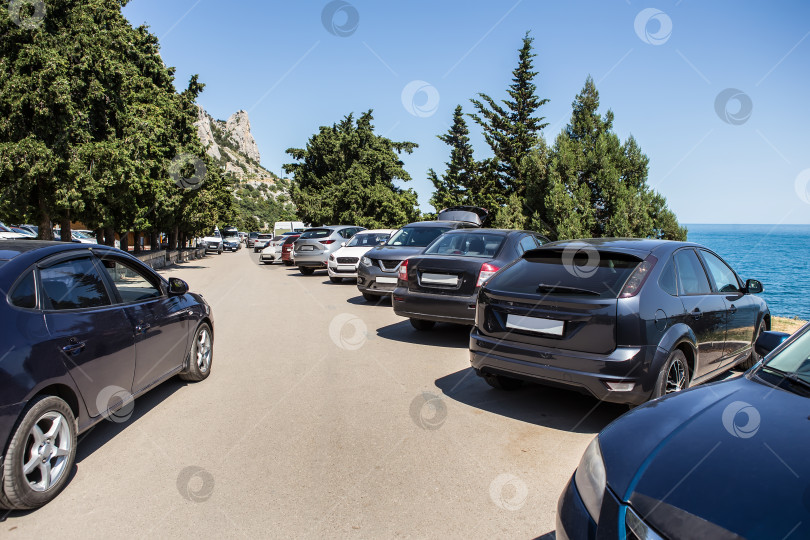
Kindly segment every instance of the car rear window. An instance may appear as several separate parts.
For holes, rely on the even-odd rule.
[[[259,234],[257,238],[260,239],[272,239],[274,235],[270,234]]]
[[[40,271],[42,290],[51,307],[56,310],[89,308],[110,305],[111,303],[102,278],[89,258],[82,258],[56,264]]]
[[[423,247],[427,246],[440,235],[452,229],[451,227],[443,227],[439,226],[433,227],[408,227],[406,226],[395,233],[388,241],[385,245],[393,246],[416,247]]]
[[[495,234],[470,231],[471,232],[447,234],[440,237],[425,250],[425,254],[478,257],[494,257],[505,240],[505,236]]]
[[[522,259],[495,276],[490,280],[488,288],[499,291],[542,295],[569,295],[614,298],[618,297],[625,283],[641,260],[634,256],[620,253],[600,252],[593,249],[561,250],[549,250],[539,249],[526,252]]]
[[[296,235],[297,236],[287,236],[284,241],[283,244],[284,245],[288,245],[293,243],[300,237]]]
[[[332,230],[328,229],[312,229],[304,232],[300,237],[300,239],[323,238],[332,235]]]

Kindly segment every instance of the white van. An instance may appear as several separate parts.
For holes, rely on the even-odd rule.
[[[307,228],[303,222],[297,221],[286,221],[282,222],[275,222],[274,224],[273,235],[276,236],[286,232],[303,232]]]

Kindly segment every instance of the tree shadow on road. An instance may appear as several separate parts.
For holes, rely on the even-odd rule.
[[[592,397],[570,390],[525,383],[520,389],[512,391],[497,390],[491,387],[469,367],[436,380],[435,384],[449,398],[479,409],[518,420],[559,430],[580,433],[597,433],[618,417],[628,411],[627,406],[599,401]]]
[[[466,326],[450,324],[437,323],[435,327],[428,331],[420,331],[415,329],[407,319],[403,321],[385,326],[377,329],[377,335],[382,338],[399,342],[447,348],[468,348],[470,328]]]

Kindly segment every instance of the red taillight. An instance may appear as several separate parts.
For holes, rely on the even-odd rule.
[[[325,245],[328,245],[335,242],[334,238],[329,240],[324,240],[318,241],[321,243]]]
[[[481,267],[476,285],[476,287],[480,287],[500,269],[500,268],[489,263],[484,263]]]
[[[404,260],[401,264],[399,268],[398,275],[398,279],[405,281],[408,281],[408,260]]]
[[[625,284],[618,298],[629,298],[638,294],[651,271],[657,262],[657,258],[651,255],[650,255],[637,266]]]

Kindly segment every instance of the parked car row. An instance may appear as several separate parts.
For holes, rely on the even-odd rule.
[[[805,472],[801,441],[784,435],[803,430],[810,396],[810,325],[780,347],[788,335],[769,331],[771,315],[765,302],[756,295],[764,290],[759,280],[744,280],[717,254],[696,243],[641,239],[593,239],[551,242],[533,231],[485,229],[486,213],[458,207],[441,213],[436,221],[410,224],[397,230],[368,231],[350,225],[309,228],[297,240],[287,239],[292,261],[305,276],[325,268],[333,283],[356,277],[357,289],[368,302],[390,296],[395,314],[408,318],[417,331],[431,330],[438,322],[470,325],[470,361],[475,373],[496,390],[514,390],[526,382],[566,388],[634,408],[598,434],[559,500],[557,538],[672,538],[694,536],[733,538],[772,531],[809,512],[806,487],[800,483],[776,498],[765,483],[737,473],[750,463],[737,439],[711,459],[710,473],[688,478],[689,470],[712,450],[714,438],[722,436],[738,422],[728,408],[752,406],[775,419],[768,429],[779,454]],[[758,493],[744,502],[745,518],[710,488],[730,481],[731,491]],[[750,369],[744,376],[694,389],[734,368]],[[683,486],[674,498],[673,490],[687,481],[694,491]],[[763,520],[763,503],[772,513]],[[770,402],[765,399],[775,390],[779,395]]]

